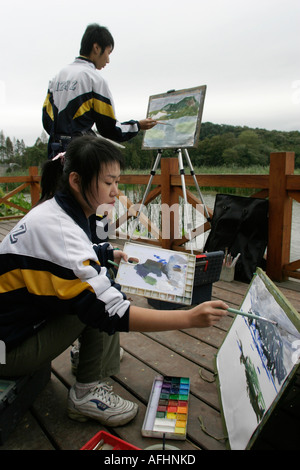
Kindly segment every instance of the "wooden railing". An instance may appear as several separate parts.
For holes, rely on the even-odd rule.
[[[0,184],[21,183],[18,187],[11,191],[6,194],[1,198],[0,196],[0,204],[4,203],[4,204],[8,206],[16,209],[24,214],[29,211],[23,207],[16,204],[10,201],[11,197],[29,187],[30,189],[31,201],[32,205],[36,204],[40,197],[40,177],[38,174],[38,167],[29,167],[29,176],[23,175],[25,176],[0,177]],[[0,217],[0,221],[1,220],[16,218],[18,216],[15,215],[11,216],[6,216]]]
[[[225,174],[219,175],[199,174],[195,176],[200,187],[245,188],[256,190],[250,197],[269,198],[269,234],[267,252],[267,263],[266,272],[271,279],[279,282],[291,277],[300,279],[300,260],[290,262],[291,229],[292,223],[292,200],[300,201],[300,175],[294,175],[294,152],[280,152],[270,154],[270,171],[268,175],[244,175]],[[170,208],[180,207],[179,201],[182,196],[182,183],[178,168],[178,160],[174,158],[162,158],[161,163],[161,174],[153,176],[152,187],[145,202],[145,206],[149,205],[157,196],[161,194],[161,206]],[[168,217],[162,217],[161,227],[157,227],[141,213],[140,221],[148,227],[154,239],[140,239],[152,244],[156,244],[168,249],[186,251],[184,245],[189,239],[185,236],[179,238],[176,232],[177,228],[176,211],[169,211]],[[38,171],[36,167],[30,167],[29,176],[9,177],[0,177],[0,183],[17,182],[22,183],[19,187],[4,196],[0,201],[17,208],[15,204],[10,203],[9,198],[26,187],[30,185],[31,199],[33,205],[38,201],[40,192]],[[117,228],[129,219],[137,215],[137,204],[133,204],[120,190],[119,200],[126,206],[126,213],[116,221]],[[120,184],[127,185],[147,185],[149,181],[149,175],[128,175],[121,175]],[[187,188],[187,200],[197,211],[204,212],[203,203]],[[202,225],[192,230],[192,238],[210,229],[210,223],[206,221]],[[186,188],[195,186],[192,175],[185,175]],[[212,209],[207,208],[210,216],[212,216]],[[24,209],[18,208],[24,212],[28,212]]]

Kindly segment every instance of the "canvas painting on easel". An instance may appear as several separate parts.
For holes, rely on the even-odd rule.
[[[206,85],[193,88],[170,92],[162,94],[150,96],[148,106],[147,117],[158,121],[157,125],[144,133],[142,149],[157,149],[184,148],[195,147],[198,142],[205,96],[206,90]]]
[[[129,256],[128,262],[121,261],[118,270],[116,278],[116,282],[120,284],[124,293],[140,295],[147,297],[168,301],[190,305],[192,301],[192,293],[194,280],[195,264],[195,255],[168,250],[151,246],[141,245],[128,242],[124,245],[123,251]]]
[[[244,316],[237,316],[217,354],[216,362],[222,411],[231,450],[243,450],[251,447],[269,416],[275,407],[298,367],[298,355],[294,353],[300,345],[300,316],[262,270],[258,268],[252,280],[240,310],[246,313],[250,313],[277,322],[277,326],[267,321],[251,319]]]

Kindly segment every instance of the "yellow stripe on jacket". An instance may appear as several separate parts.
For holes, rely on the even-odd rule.
[[[116,120],[113,109],[111,105],[104,102],[95,98],[91,98],[83,103],[78,109],[73,117],[73,119],[75,119],[83,115],[87,112],[93,109],[99,114],[104,115],[113,119]]]
[[[50,296],[55,296],[61,299],[70,299],[74,298],[85,290],[89,290],[94,292],[90,284],[77,278],[69,280],[58,277],[47,271],[41,271],[22,269],[15,269],[0,276],[0,294],[13,291],[18,289],[25,288],[31,293],[35,295]]]
[[[52,105],[49,98],[50,98],[50,93],[48,93],[44,102],[43,107],[44,108],[45,108],[47,113],[51,119],[53,121],[54,121],[54,117]]]

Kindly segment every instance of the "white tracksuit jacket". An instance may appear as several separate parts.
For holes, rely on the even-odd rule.
[[[120,290],[120,286],[109,278],[106,267],[108,259],[113,259],[113,249],[108,243],[96,244],[91,243],[89,223],[81,208],[71,196],[65,193],[60,193],[53,198],[33,208],[15,227],[5,238],[0,245],[0,339],[4,341],[8,350],[14,347],[44,325],[46,320],[62,313],[76,314],[82,322],[111,334],[117,331],[128,331],[129,315],[129,302]]]

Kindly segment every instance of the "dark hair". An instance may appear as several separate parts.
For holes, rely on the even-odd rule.
[[[123,156],[118,148],[113,144],[91,135],[84,135],[73,139],[68,146],[64,157],[47,161],[43,168],[41,179],[41,184],[42,192],[40,202],[50,199],[59,191],[69,191],[69,175],[72,171],[78,173],[81,179],[81,194],[89,205],[87,194],[95,177],[98,182],[98,177],[101,173],[105,165],[112,162],[118,163],[122,169],[124,166]]]
[[[92,50],[94,42],[100,46],[103,54],[107,47],[111,46],[112,50],[114,47],[114,40],[111,34],[107,28],[96,24],[90,24],[86,29],[81,41],[80,55],[89,56]]]

